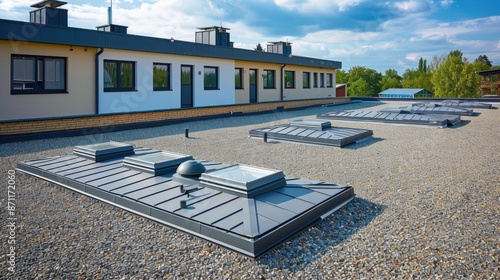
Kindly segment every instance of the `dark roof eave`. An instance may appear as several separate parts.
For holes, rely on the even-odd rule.
[[[277,63],[281,64],[320,67],[331,69],[341,69],[341,62],[308,57],[296,56],[287,56],[279,54],[255,51],[251,50],[211,45],[161,38],[149,37],[137,35],[115,33],[69,27],[50,26],[16,21],[4,20],[0,19],[0,30],[8,30],[0,34],[0,40],[18,41],[91,47],[127,50],[203,57],[261,62]]]

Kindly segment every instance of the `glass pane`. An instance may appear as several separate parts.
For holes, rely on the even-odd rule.
[[[256,70],[251,69],[249,73],[249,82],[251,85],[255,85],[256,83]]]
[[[153,87],[156,88],[161,88],[165,89],[166,88],[170,88],[170,69],[169,65],[162,65],[158,64],[153,66]]]
[[[241,75],[242,69],[238,68],[236,68],[235,71],[235,88],[242,88],[242,84],[241,80],[242,82]]]
[[[181,69],[181,84],[186,85],[190,85],[191,83],[191,67],[189,66],[182,66]]]
[[[64,59],[60,59],[47,58],[45,61],[45,89],[65,89],[64,80],[65,80],[64,75]]]
[[[34,69],[35,59],[33,58],[14,58],[13,61],[13,80],[16,81],[27,81],[34,82]]]
[[[308,72],[304,72],[303,75],[303,87],[305,88],[309,88],[310,86],[310,74]]]
[[[118,75],[117,70],[117,63],[115,62],[105,61],[104,64],[104,70],[103,75],[104,75],[103,79],[104,83],[104,88],[117,88],[118,84],[117,83],[117,79]]]
[[[217,88],[217,69],[212,67],[205,67],[204,72],[204,87],[207,88],[212,89]]]
[[[133,88],[133,63],[130,63],[122,62],[121,65],[120,88]]]
[[[285,87],[288,88],[293,88],[295,86],[294,83],[294,71],[285,71]]]

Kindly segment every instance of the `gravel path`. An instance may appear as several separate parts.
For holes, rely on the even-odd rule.
[[[2,222],[8,225],[7,198],[8,171],[21,161],[70,154],[73,146],[114,140],[151,148],[190,154],[196,158],[231,163],[241,163],[283,170],[286,175],[354,186],[357,197],[349,204],[325,220],[285,242],[257,259],[251,259],[210,243],[20,172],[16,172],[15,209],[16,227],[13,233],[4,225],[0,231],[2,238],[0,276],[4,279],[393,279],[500,279],[500,177],[500,110],[476,109],[480,116],[466,116],[458,127],[442,129],[407,126],[344,122],[332,122],[333,126],[372,129],[375,139],[341,149],[337,148],[262,141],[248,138],[248,130],[299,119],[314,119],[316,114],[339,110],[364,108],[369,110],[408,105],[404,103],[363,102],[333,107],[317,107],[299,110],[189,122],[160,127],[85,136],[0,144],[2,188],[0,192]],[[15,273],[9,272],[10,246],[8,236],[15,238]],[[184,139],[184,128],[189,128],[191,139]]]

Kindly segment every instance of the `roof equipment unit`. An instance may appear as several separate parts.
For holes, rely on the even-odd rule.
[[[30,23],[41,24],[53,26],[68,27],[68,19],[67,10],[58,8],[62,6],[68,3],[67,2],[52,0],[45,0],[32,5],[29,7],[39,8],[35,10],[30,12]]]
[[[389,109],[394,111],[388,112],[368,111],[358,110],[333,112],[317,115],[317,119],[324,119],[346,121],[372,122],[377,123],[402,124],[427,126],[436,127],[445,127],[453,125],[457,123],[461,120],[460,116],[454,115],[446,115],[432,114],[424,115],[414,114],[406,110],[400,109]]]
[[[267,137],[275,140],[301,143],[317,145],[322,145],[340,147],[367,139],[373,135],[373,131],[362,129],[332,127],[330,121],[310,120],[296,120],[289,124],[279,125],[251,130],[249,133],[250,137],[261,138]]]
[[[18,164],[18,170],[108,203],[163,224],[215,243],[250,257],[257,257],[304,229],[332,214],[353,199],[355,196],[353,187],[284,176],[282,171],[237,164],[225,164],[207,161],[187,160],[190,156],[144,148],[135,147],[132,152],[135,156],[125,157],[131,145],[115,142],[75,147],[78,153],[44,159],[26,161]],[[177,174],[172,172],[155,175],[150,171],[158,167],[162,169],[169,168],[177,168]]]

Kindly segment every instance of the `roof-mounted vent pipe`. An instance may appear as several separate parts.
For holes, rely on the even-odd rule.
[[[109,8],[108,6],[108,24],[111,25],[112,23],[112,0],[111,0],[111,4]]]

